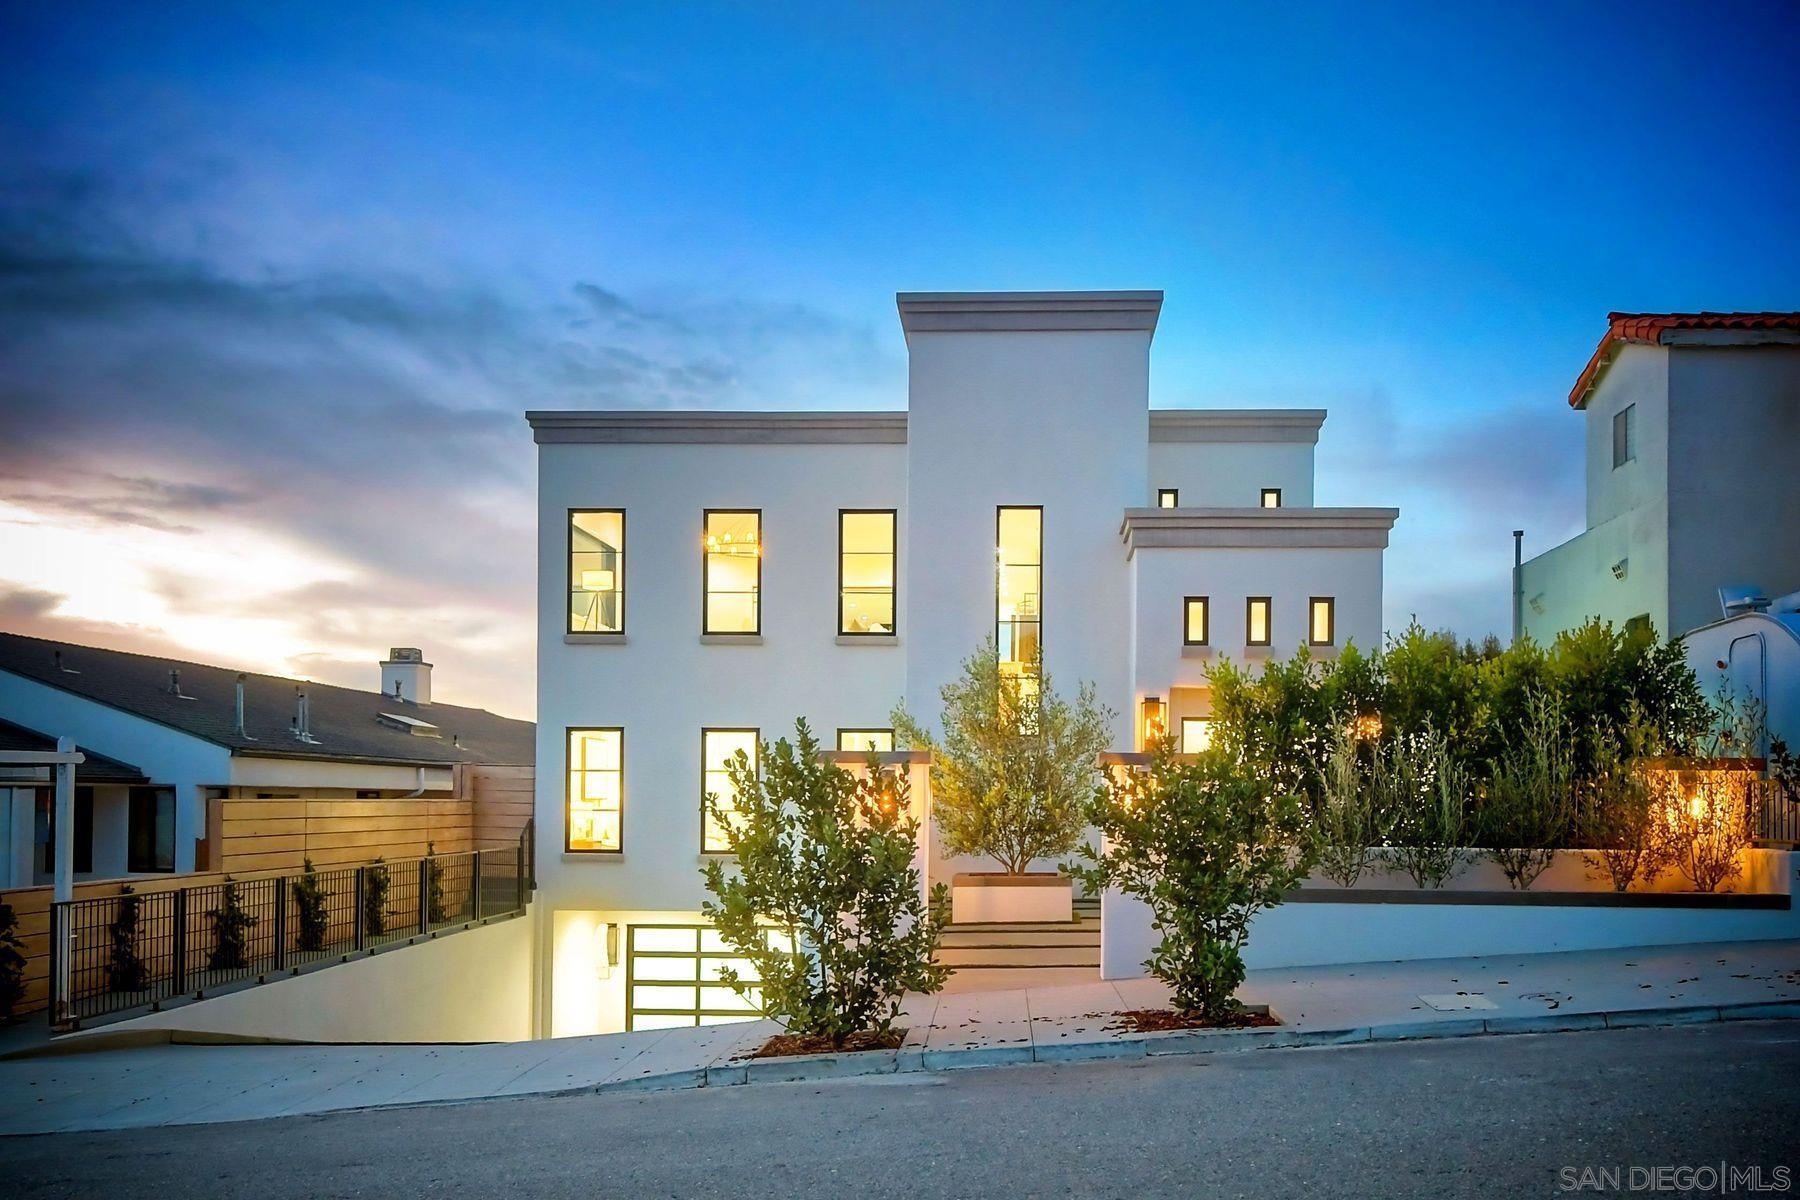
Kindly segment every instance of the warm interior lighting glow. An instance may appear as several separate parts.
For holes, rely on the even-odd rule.
[[[841,752],[864,752],[887,753],[894,750],[894,735],[892,729],[840,729],[837,735],[837,749]]]
[[[1310,600],[1309,609],[1309,640],[1312,645],[1325,646],[1333,644],[1335,637],[1335,606],[1334,599],[1327,597],[1315,597]]]
[[[762,545],[760,533],[760,513],[752,510],[708,510],[705,514],[705,550],[703,558],[705,605],[703,633],[712,634],[752,634],[760,632],[760,590]]]
[[[1206,645],[1209,640],[1209,599],[1205,597],[1187,597],[1184,602],[1184,643],[1191,645]]]
[[[1253,646],[1265,646],[1271,643],[1270,623],[1271,619],[1271,601],[1265,597],[1258,597],[1247,600],[1246,617],[1246,643]]]
[[[1180,752],[1184,754],[1197,754],[1209,749],[1212,743],[1213,731],[1213,721],[1208,718],[1184,717],[1180,724]]]
[[[840,553],[839,576],[840,598],[839,633],[843,635],[891,635],[895,629],[895,569],[896,519],[892,511],[845,511],[840,512]]]
[[[1166,717],[1166,705],[1160,697],[1150,696],[1145,698],[1142,704],[1142,749],[1150,750],[1165,737],[1167,732]]]
[[[616,510],[571,512],[569,534],[570,572],[569,631],[579,633],[623,633],[623,594],[620,586],[624,551],[624,512]]]
[[[566,849],[573,852],[616,852],[622,848],[622,729],[578,729],[569,731]]]
[[[748,758],[753,772],[760,772],[759,731],[753,729],[723,730],[714,729],[703,732],[703,796],[713,796],[729,822],[736,816],[738,794],[732,783],[728,767],[735,755],[741,752]],[[706,811],[703,801],[703,851],[710,853],[726,853],[730,851],[729,833]]]
[[[997,511],[996,584],[996,643],[1001,672],[1035,684],[1041,661],[1042,512],[1034,507],[1001,507]]]

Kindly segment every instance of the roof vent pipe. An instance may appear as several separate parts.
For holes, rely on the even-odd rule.
[[[243,673],[239,673],[236,678],[235,689],[234,718],[234,735],[250,740],[245,727],[245,684],[247,676]]]
[[[310,733],[309,699],[303,689],[296,687],[296,715],[294,721],[294,732],[297,740],[315,745],[317,741]]]
[[[181,695],[180,679],[180,670],[171,668],[169,672],[169,692],[178,697]]]

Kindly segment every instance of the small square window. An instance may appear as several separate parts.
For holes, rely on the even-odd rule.
[[[1178,489],[1167,488],[1169,489],[1158,489],[1157,496],[1157,504],[1159,508],[1171,509],[1179,507],[1179,493]]]
[[[1278,488],[1262,488],[1260,494],[1260,508],[1280,508],[1282,504],[1282,490]]]
[[[1272,642],[1272,602],[1270,597],[1247,597],[1246,606],[1246,645],[1256,647],[1270,646]]]
[[[1309,604],[1308,642],[1313,646],[1332,646],[1335,641],[1335,600],[1331,597],[1311,597]]]
[[[1180,720],[1180,754],[1196,754],[1204,751],[1210,747],[1212,741],[1213,723],[1210,718],[1185,717]]]
[[[1612,417],[1612,467],[1616,469],[1636,459],[1635,416],[1635,404],[1628,404]]]
[[[1191,596],[1184,599],[1184,644],[1192,646],[1206,646],[1209,641],[1209,598],[1204,596]]]

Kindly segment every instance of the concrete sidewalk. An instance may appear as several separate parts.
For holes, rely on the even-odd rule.
[[[505,1044],[462,1046],[152,1046],[0,1062],[0,1134],[19,1134],[232,1121],[363,1108],[556,1093],[715,1086],[874,1073],[1362,1041],[1800,1015],[1800,942],[1785,941],[1253,971],[1241,993],[1246,1001],[1267,1004],[1285,1023],[1278,1029],[1127,1035],[1108,1029],[1118,1010],[1165,1006],[1167,990],[1147,979],[909,998],[904,1021],[909,1036],[899,1052],[749,1061],[746,1056],[776,1028],[765,1022]]]

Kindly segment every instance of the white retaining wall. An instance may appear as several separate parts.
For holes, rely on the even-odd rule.
[[[1243,956],[1250,969],[1667,945],[1720,941],[1792,939],[1800,936],[1800,910],[1780,909],[1565,905],[1527,900],[1519,903],[1286,903],[1256,916]],[[1147,904],[1111,890],[1102,897],[1102,978],[1139,978],[1156,940]],[[1792,896],[1796,890],[1797,856],[1787,851],[1751,850],[1742,884],[1760,891]],[[1572,868],[1558,862],[1555,877],[1574,883]],[[1599,891],[1606,885],[1590,882],[1584,891]],[[1546,893],[1540,885],[1530,895]]]

